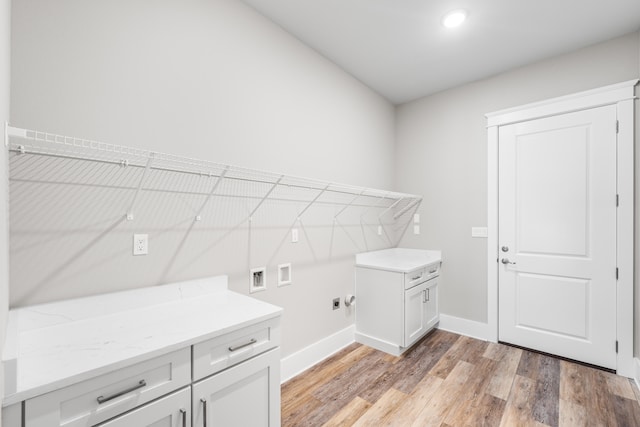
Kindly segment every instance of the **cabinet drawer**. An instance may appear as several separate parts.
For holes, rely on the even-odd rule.
[[[26,401],[25,427],[50,427],[54,426],[77,427],[91,426],[107,420],[186,385],[190,384],[190,349],[186,348],[150,360],[123,368],[34,398]]]
[[[405,289],[408,289],[430,279],[439,275],[440,267],[440,263],[438,262],[416,270],[404,274]]]
[[[191,426],[191,388],[186,388],[147,404],[139,408],[101,424],[96,427],[129,427],[133,426],[140,427],[158,426],[187,427]]]
[[[280,318],[278,317],[243,328],[195,345],[193,347],[193,381],[198,380],[220,371],[280,345]]]

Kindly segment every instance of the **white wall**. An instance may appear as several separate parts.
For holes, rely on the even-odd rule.
[[[6,150],[0,148],[0,354],[2,354],[5,331],[6,319],[9,303],[9,275],[8,270],[9,266],[8,237],[8,201],[7,166]],[[10,0],[0,0],[0,124],[4,125],[4,123],[9,121],[10,65],[10,32],[11,4]],[[2,369],[0,369],[0,399],[2,401],[4,380]]]
[[[471,238],[471,227],[487,225],[487,145],[485,113],[611,84],[640,77],[638,32],[517,69],[480,81],[442,92],[398,107],[397,113],[396,168],[396,187],[408,192],[422,194],[425,198],[419,210],[421,214],[421,236],[406,234],[401,244],[408,247],[437,248],[443,251],[443,263],[441,286],[441,311],[446,314],[479,322],[487,322],[486,239]]]
[[[13,4],[12,101],[12,125],[285,173],[386,189],[393,185],[394,106],[239,1],[229,0],[147,1],[17,0]],[[326,212],[310,213],[298,244],[288,242],[288,228],[301,204],[281,208],[276,204],[264,205],[249,236],[246,222],[238,224],[251,208],[241,203],[212,204],[195,231],[189,232],[188,223],[194,216],[188,197],[145,195],[137,202],[136,221],[124,223],[121,193],[92,191],[72,186],[35,186],[13,183],[11,210],[11,303],[16,306],[210,275],[229,274],[231,288],[247,294],[249,268],[267,264],[269,289],[254,296],[285,307],[283,356],[353,324],[353,315],[345,310],[331,311],[331,298],[344,296],[353,286],[353,254],[367,246],[351,242],[343,231],[326,226]],[[150,254],[145,257],[131,257],[131,239],[134,231],[150,234]],[[276,289],[275,265],[292,261],[294,285]],[[43,160],[32,168],[50,171],[52,163]],[[384,246],[384,242],[372,241],[370,249]]]

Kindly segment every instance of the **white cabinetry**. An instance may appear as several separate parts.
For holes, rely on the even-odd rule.
[[[110,295],[81,300],[81,304],[57,303],[15,313],[30,327],[22,334],[25,356],[18,352],[17,392],[4,398],[3,424],[30,427],[152,427],[216,426],[233,427],[261,426],[276,427],[280,425],[280,308],[227,291],[225,276],[223,286],[201,281],[167,285],[148,291],[127,291],[122,297]],[[154,301],[143,307],[131,308],[131,301]],[[48,323],[50,318],[57,320],[55,326]]]
[[[438,295],[438,279],[441,260],[440,251],[424,251],[398,248],[356,255],[356,341],[395,355],[400,355],[435,326],[439,320]]]

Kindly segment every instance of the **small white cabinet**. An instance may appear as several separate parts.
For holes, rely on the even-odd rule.
[[[438,291],[441,256],[439,251],[427,251],[395,248],[387,250],[358,254],[356,258],[356,341],[397,356],[401,354],[433,328],[439,322]]]

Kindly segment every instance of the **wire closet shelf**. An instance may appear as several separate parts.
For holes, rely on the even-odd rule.
[[[213,196],[225,196],[256,198],[256,203],[248,219],[268,200],[303,202],[305,207],[300,211],[299,216],[315,204],[331,204],[337,206],[334,221],[346,210],[359,208],[362,216],[375,212],[377,217],[390,216],[394,221],[420,205],[422,200],[421,196],[300,177],[223,164],[205,160],[74,137],[60,135],[5,125],[5,143],[9,152],[18,156],[33,155],[82,162],[112,165],[121,168],[138,171],[134,180],[120,184],[138,193],[142,191],[166,191],[205,195],[208,199]],[[148,176],[154,172],[211,178],[215,179],[213,187],[204,191],[200,188],[162,184]],[[226,194],[222,193],[223,181],[254,185],[253,191],[241,191],[230,195],[228,190],[241,187],[227,185]],[[132,221],[134,202],[125,216]]]

